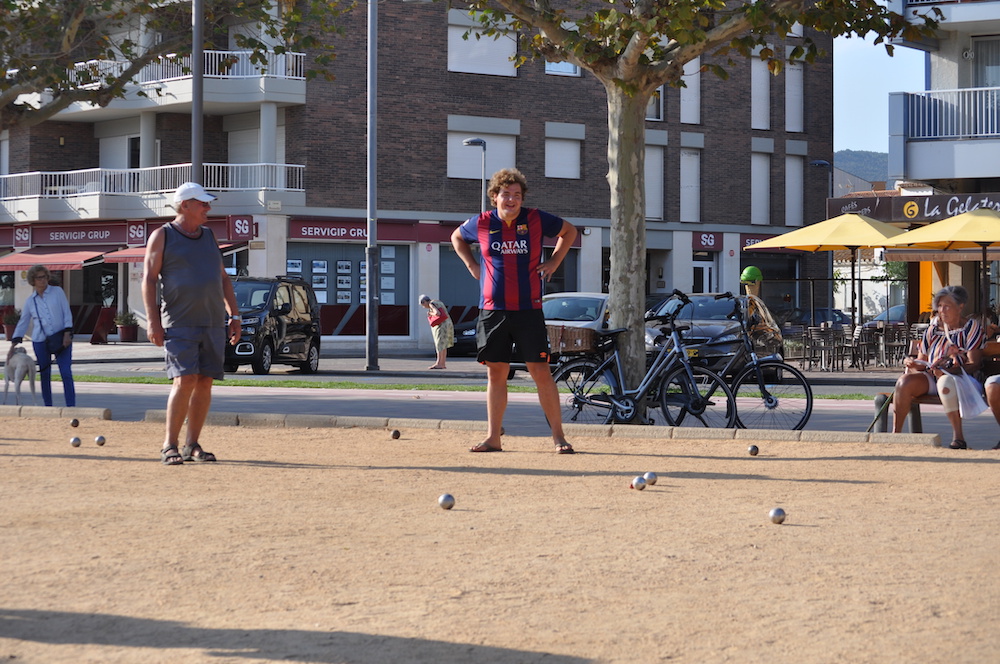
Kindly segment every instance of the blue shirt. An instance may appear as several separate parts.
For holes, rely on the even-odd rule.
[[[73,325],[72,315],[67,297],[61,287],[50,285],[40,294],[36,290],[28,298],[22,311],[22,315],[15,329],[13,337],[18,338],[24,338],[30,322],[32,325],[32,341],[42,341],[47,337],[67,330],[72,331]]]

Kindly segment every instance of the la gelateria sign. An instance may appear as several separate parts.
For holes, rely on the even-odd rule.
[[[883,222],[925,222],[936,221],[981,208],[991,209],[1000,212],[1000,193],[971,194],[887,197],[865,197],[830,199],[827,206],[828,218],[847,213],[861,214]]]

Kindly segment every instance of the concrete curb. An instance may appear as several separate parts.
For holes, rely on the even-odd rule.
[[[755,430],[652,426],[565,424],[564,429],[568,436],[626,439],[701,440],[756,442],[763,441],[837,443],[896,443],[941,446],[940,436],[936,434],[903,434],[820,431]],[[236,426],[278,428],[334,428],[427,429],[482,432],[488,429],[485,421],[443,420],[431,419],[269,414],[263,413],[234,413],[218,412],[210,415],[207,423],[214,426]],[[78,411],[99,411],[107,414],[103,419],[110,419],[110,411],[98,409],[73,409],[29,408],[33,411],[43,411],[42,416],[55,416],[56,410],[71,411],[78,417],[97,417],[97,415],[81,415]],[[0,416],[15,417],[18,409],[21,416],[26,418],[29,407],[0,406]],[[164,423],[166,419],[166,410],[146,410],[145,422]]]
[[[84,419],[91,418],[106,420],[112,420],[111,409],[74,407],[17,406],[0,406],[0,417],[7,417],[70,418]]]

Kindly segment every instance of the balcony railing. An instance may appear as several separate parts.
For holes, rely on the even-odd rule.
[[[951,139],[974,138],[1000,138],[1000,87],[929,91],[906,94],[907,139]]]
[[[0,176],[0,201],[24,198],[64,198],[91,194],[112,195],[138,195],[165,194],[171,192],[184,182],[191,180],[191,164],[134,169],[89,169],[74,171],[20,173]],[[304,165],[260,163],[256,164],[203,164],[203,185],[210,191],[304,191]]]
[[[211,50],[204,52],[202,72],[205,78],[259,78],[263,77],[305,80],[305,53],[267,53],[267,65],[251,62],[252,51],[219,51]],[[135,83],[141,84],[191,77],[191,57],[187,56],[178,60],[162,58],[144,67],[134,79]],[[93,60],[76,65],[70,79],[81,84],[85,79],[79,74],[87,70],[93,78],[102,78],[110,75],[117,76],[128,66],[129,62],[109,60]]]

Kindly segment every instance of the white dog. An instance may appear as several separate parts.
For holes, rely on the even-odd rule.
[[[4,370],[4,394],[3,403],[6,404],[9,385],[13,380],[15,387],[15,397],[17,405],[21,405],[20,396],[21,384],[25,377],[29,377],[33,401],[37,406],[37,399],[35,391],[36,366],[34,361],[22,346],[13,346],[8,353]]]

